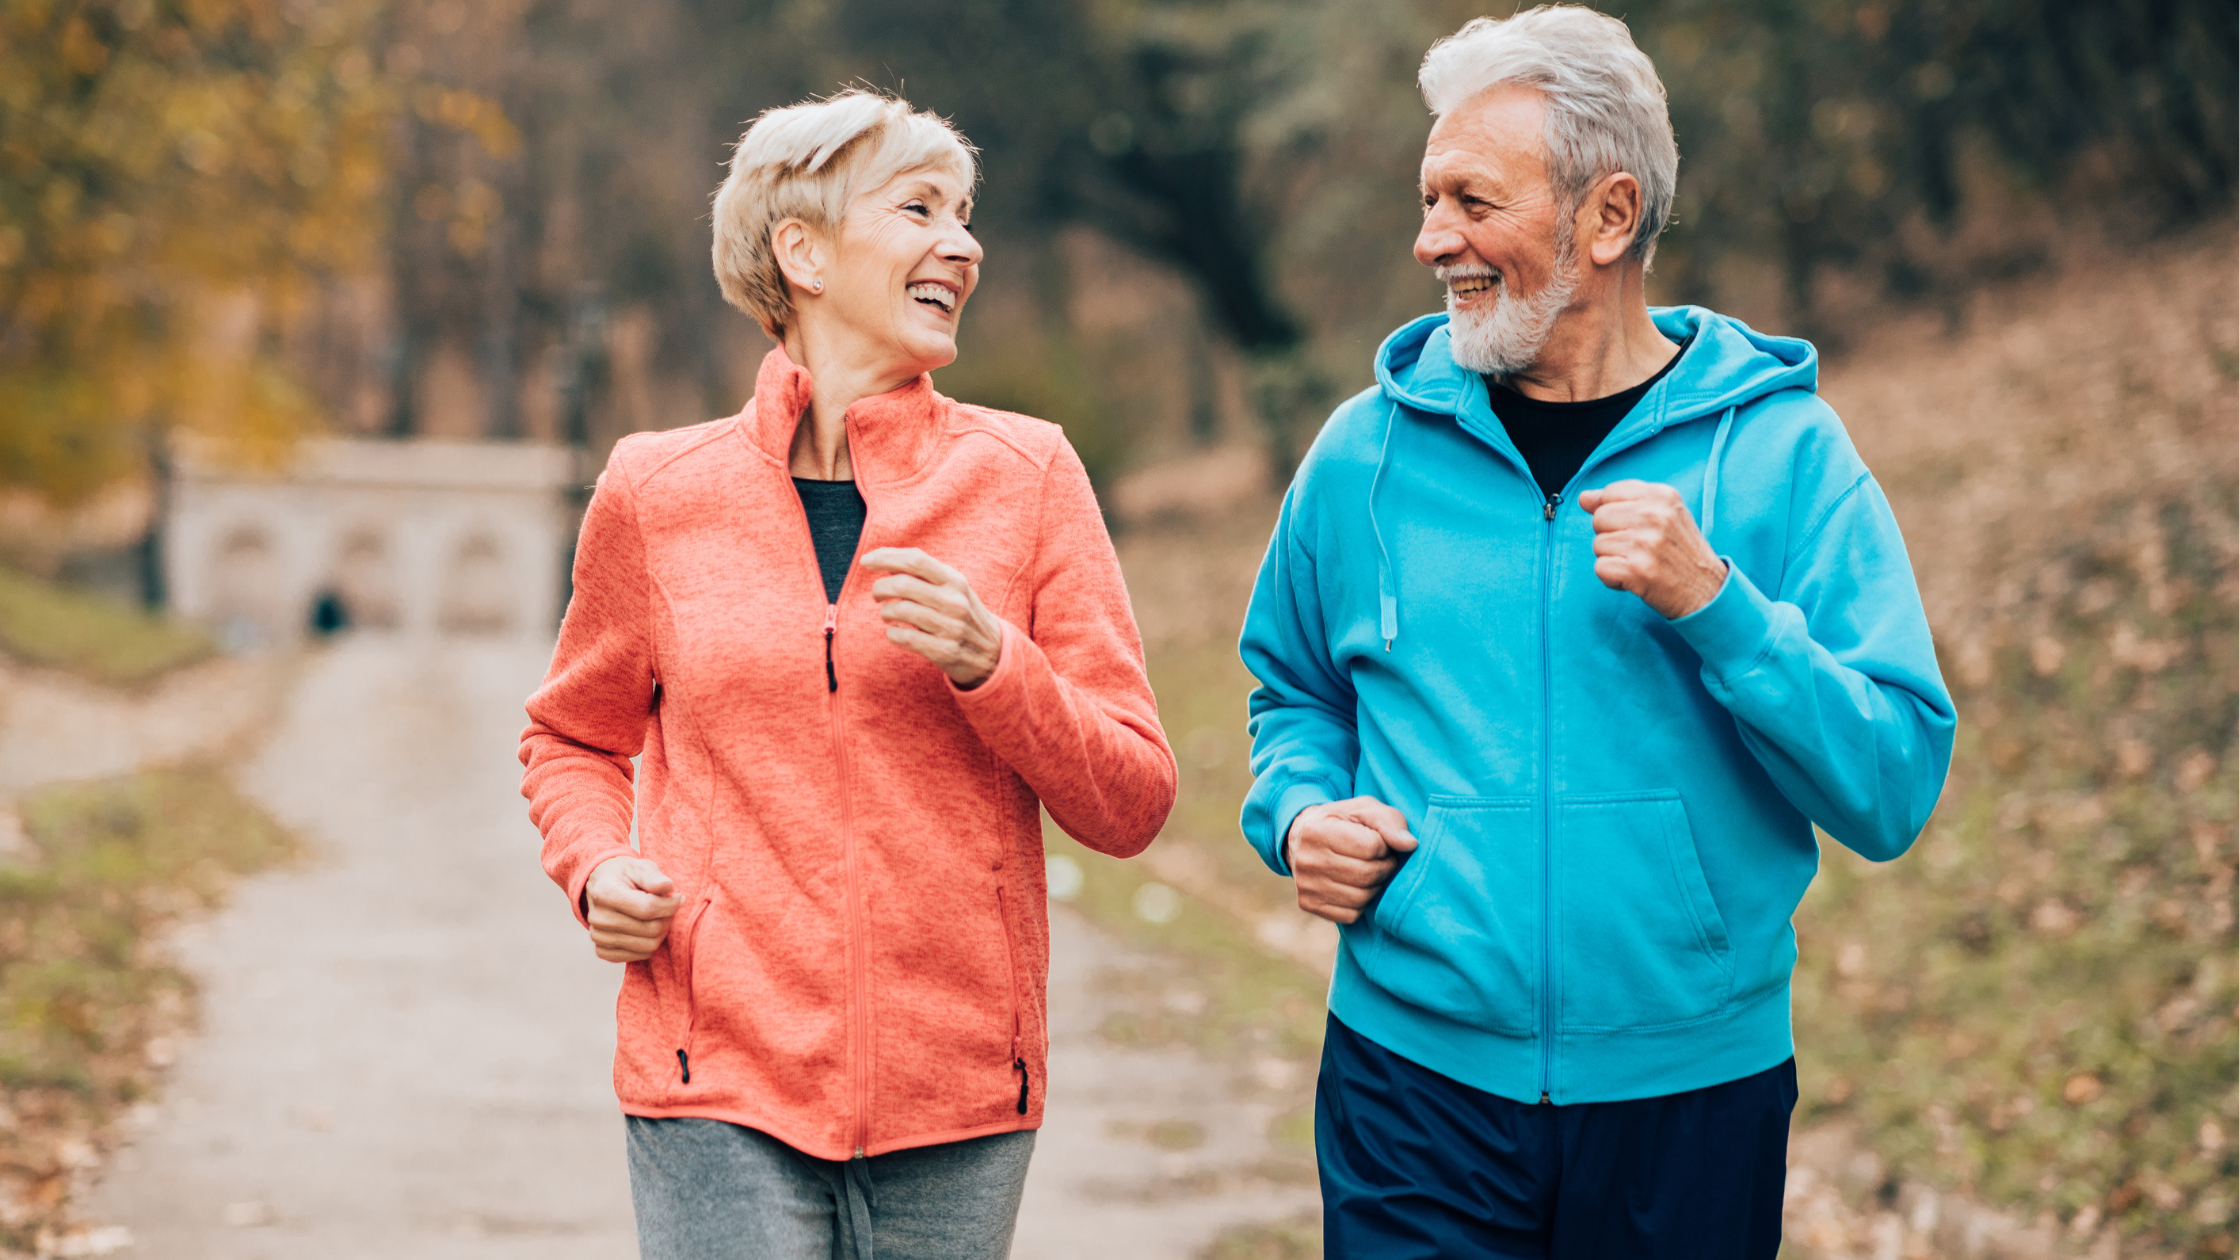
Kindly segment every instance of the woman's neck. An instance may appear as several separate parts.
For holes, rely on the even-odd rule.
[[[899,389],[921,374],[914,366],[896,364],[838,330],[824,330],[809,320],[799,320],[786,331],[783,346],[789,358],[811,375],[811,401],[794,434],[789,453],[791,475],[813,480],[849,480],[854,478],[845,425],[846,410],[859,400]]]

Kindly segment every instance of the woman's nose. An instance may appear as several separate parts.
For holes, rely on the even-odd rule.
[[[978,265],[982,260],[984,251],[979,241],[967,230],[960,225],[954,228],[942,244],[941,256],[946,260],[966,265]]]

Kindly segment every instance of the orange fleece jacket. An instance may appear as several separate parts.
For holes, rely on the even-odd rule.
[[[753,400],[733,418],[621,441],[589,504],[574,565],[574,591],[547,680],[530,700],[520,752],[546,870],[577,908],[593,867],[632,851],[633,757],[643,755],[635,795],[639,845],[676,883],[682,905],[660,950],[627,968],[617,1006],[616,1091],[627,1114],[708,1117],[755,1128],[817,1158],[838,1159],[1040,1126],[1047,1045],[1048,922],[1039,805],[1082,844],[1119,857],[1141,852],[1161,827],[1175,799],[1175,761],[1158,721],[1119,567],[1084,468],[1056,425],[947,400],[924,378],[849,408],[850,457],[868,512],[860,547],[915,546],[961,570],[1003,627],[999,667],[980,687],[962,692],[924,658],[888,642],[869,589],[877,575],[855,568],[829,608],[787,454],[811,392],[808,375],[777,349],[762,363]]]

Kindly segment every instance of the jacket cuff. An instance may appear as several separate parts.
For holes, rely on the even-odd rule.
[[[1326,784],[1312,780],[1305,780],[1286,787],[1277,798],[1272,814],[1276,826],[1267,863],[1282,876],[1289,877],[1293,875],[1288,856],[1288,837],[1293,824],[1300,813],[1312,806],[1331,802],[1337,799]]]
[[[615,857],[639,857],[637,850],[626,845],[608,847],[594,852],[579,862],[567,881],[566,888],[572,913],[577,917],[580,925],[588,929],[585,892],[590,877],[600,865]]]
[[[1775,634],[1775,608],[1730,558],[1722,557],[1727,565],[1728,574],[1718,594],[1704,607],[1667,623],[1700,655],[1707,673],[1716,678],[1729,679],[1749,671],[1769,649]]]
[[[999,716],[1016,704],[1023,702],[1021,679],[1027,668],[1024,657],[1036,649],[1031,640],[1005,619],[997,617],[1000,630],[999,659],[993,672],[977,686],[969,689],[961,688],[944,676],[952,696],[977,721]]]

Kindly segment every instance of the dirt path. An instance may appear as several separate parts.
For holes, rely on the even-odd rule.
[[[166,1090],[83,1209],[89,1219],[131,1229],[135,1254],[182,1260],[629,1256],[635,1247],[608,1070],[615,971],[593,959],[536,863],[536,839],[516,794],[518,706],[544,665],[539,649],[345,641],[308,664],[270,741],[242,772],[243,787],[309,840],[317,855],[306,867],[246,883],[228,913],[187,933],[177,947],[204,985],[203,1035],[183,1050]],[[1128,1052],[1103,1043],[1100,969],[1134,963],[1080,918],[1062,910],[1055,923],[1053,1092],[1015,1253],[1020,1257],[1188,1258],[1228,1225],[1287,1216],[1312,1204],[1312,1189],[1255,1178],[1274,1106],[1188,1051]],[[1156,1123],[1184,1116],[1208,1135],[1196,1149],[1165,1150],[1144,1139]]]

